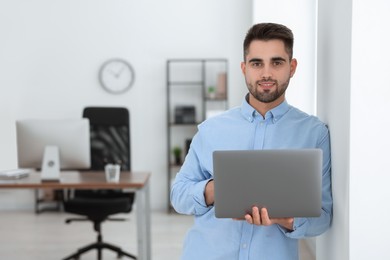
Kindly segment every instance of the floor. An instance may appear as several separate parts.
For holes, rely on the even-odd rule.
[[[32,212],[14,211],[0,212],[0,259],[27,260],[36,260],[41,259],[48,260],[61,259],[72,253],[79,247],[93,242],[96,238],[90,222],[73,222],[70,224],[64,224],[66,218],[75,217],[65,213],[57,212],[47,212],[37,215]],[[175,214],[168,214],[164,212],[153,212],[152,219],[152,256],[153,260],[170,260],[179,259],[183,239],[186,232],[192,223],[192,217]],[[105,222],[103,226],[103,239],[117,245],[131,253],[137,254],[136,238],[135,217],[134,211],[132,214],[119,216],[126,218],[126,223],[117,222],[113,221]],[[309,253],[306,247],[305,243],[301,243],[301,260],[316,260]],[[105,260],[113,259],[117,259],[115,254],[105,249],[103,256]],[[96,259],[96,252],[92,251],[83,255],[82,260]]]

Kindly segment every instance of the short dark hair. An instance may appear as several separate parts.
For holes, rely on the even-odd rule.
[[[292,31],[287,27],[283,25],[274,23],[260,23],[252,26],[248,31],[244,40],[243,46],[244,54],[244,62],[249,50],[249,46],[253,40],[259,40],[264,41],[273,40],[280,40],[284,42],[286,52],[287,52],[291,61],[293,55],[293,51],[294,37]]]

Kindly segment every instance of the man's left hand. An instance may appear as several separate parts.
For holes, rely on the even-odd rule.
[[[252,208],[252,214],[246,214],[245,216],[245,220],[250,224],[258,225],[259,226],[263,225],[264,226],[269,226],[275,224],[277,224],[287,229],[292,231],[293,229],[293,223],[294,219],[292,218],[270,218],[268,214],[268,212],[266,208],[261,208],[259,211],[259,208],[255,206],[253,207]]]

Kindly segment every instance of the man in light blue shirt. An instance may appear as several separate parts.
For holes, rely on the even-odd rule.
[[[184,245],[182,259],[187,260],[264,260],[299,260],[298,241],[302,238],[320,235],[329,228],[332,216],[331,173],[331,165],[329,131],[324,123],[288,104],[285,98],[285,92],[297,66],[297,61],[293,57],[293,35],[290,29],[280,24],[264,23],[254,25],[248,32],[244,41],[244,61],[240,64],[249,91],[240,107],[233,108],[218,116],[212,117],[199,125],[197,134],[193,138],[190,149],[183,165],[176,177],[171,192],[171,202],[178,213],[195,215],[195,224],[187,234]],[[212,154],[216,150],[286,149],[287,148],[319,148],[323,150],[322,185],[322,212],[319,218],[269,218],[266,208],[253,207],[251,214],[243,215],[243,220],[217,219],[214,212],[214,188]]]

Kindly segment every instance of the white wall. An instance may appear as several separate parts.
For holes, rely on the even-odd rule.
[[[390,129],[390,119],[388,115],[388,99],[390,92],[386,76],[390,70],[390,55],[388,48],[390,41],[388,31],[390,3],[386,0],[362,1],[346,0],[341,2],[337,0],[319,0],[319,36],[318,93],[319,114],[329,123],[332,141],[334,216],[331,231],[317,241],[317,259],[352,260],[381,259],[390,259],[390,252],[388,248],[388,236],[390,228],[386,221],[390,216],[390,208],[387,203],[390,199],[388,160],[390,142],[388,136]]]
[[[166,93],[165,60],[171,58],[209,58],[220,57],[229,59],[229,103],[231,107],[240,104],[246,88],[240,70],[240,63],[242,59],[242,41],[246,31],[252,23],[251,9],[252,1],[218,0],[211,1],[203,0],[192,1],[172,0],[159,1],[113,0],[108,1],[100,0],[38,0],[34,1],[22,0],[1,0],[0,5],[0,30],[1,34],[0,49],[0,169],[17,168],[14,121],[18,118],[49,118],[80,117],[83,107],[91,105],[124,106],[129,108],[131,114],[132,162],[133,170],[151,171],[153,175],[151,182],[152,209],[163,209],[167,206],[166,167]],[[132,89],[123,95],[117,96],[106,93],[99,87],[97,73],[100,65],[106,60],[113,57],[119,57],[127,60],[133,65],[136,75],[136,80]],[[32,208],[32,191],[10,191],[2,190],[0,195],[0,209]]]
[[[390,68],[390,37],[388,32],[390,21],[389,13],[390,9],[390,2],[385,0],[361,1],[354,0],[352,7],[352,37],[351,96],[350,185],[350,259],[356,260],[373,259],[390,259],[389,240],[390,226],[386,223],[390,216],[390,193],[389,184],[390,180],[389,169],[390,125],[389,106],[390,86],[388,79]]]

